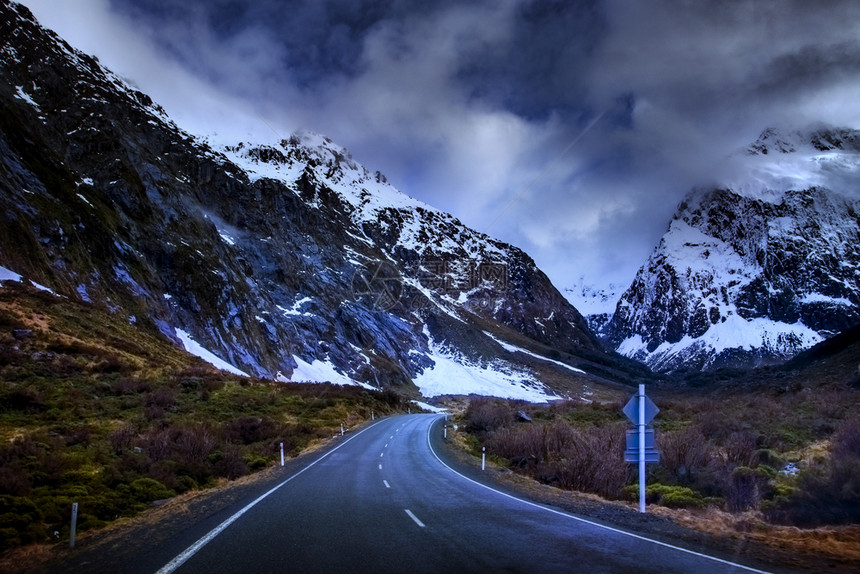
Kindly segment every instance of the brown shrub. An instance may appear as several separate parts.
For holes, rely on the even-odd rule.
[[[660,453],[660,465],[668,474],[671,480],[680,484],[690,484],[695,482],[700,473],[706,468],[713,455],[710,444],[707,440],[699,427],[688,427],[682,430],[657,433],[656,437],[658,449]]]
[[[131,448],[136,434],[134,426],[129,424],[125,424],[110,433],[108,437],[110,445],[114,453],[118,454]]]
[[[732,432],[722,450],[722,456],[725,463],[730,466],[754,466],[756,462],[757,441],[754,435],[747,431]]]
[[[217,458],[214,465],[215,474],[232,480],[249,473],[249,469],[247,463],[243,460],[241,453],[238,447],[234,445],[229,445]]]
[[[519,467],[539,480],[568,489],[595,493],[610,498],[619,498],[629,475],[622,456],[624,448],[625,434],[623,426],[596,428],[575,429],[565,422],[558,421],[549,425],[521,425],[499,430],[487,442],[488,451],[508,459],[512,466]]]
[[[501,400],[485,397],[476,397],[471,399],[464,415],[466,422],[466,429],[471,432],[492,432],[496,430],[511,425],[513,421],[513,414],[510,405],[506,402]]]

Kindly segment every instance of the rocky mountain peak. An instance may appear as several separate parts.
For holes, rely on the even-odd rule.
[[[765,129],[756,140],[746,150],[749,155],[785,154],[813,150],[817,152],[839,151],[852,152],[860,152],[860,131],[847,128],[838,128],[821,124],[801,130],[797,129],[789,130],[770,127]]]
[[[625,355],[638,358],[658,370],[713,369],[722,366],[751,366],[783,361],[860,320],[860,203],[820,187],[782,193],[778,198],[754,198],[725,189],[693,192],[682,202],[668,230],[619,303],[608,329],[610,343]]]

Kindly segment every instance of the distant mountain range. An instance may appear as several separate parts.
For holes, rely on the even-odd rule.
[[[40,283],[62,296],[79,299],[127,316],[138,328],[156,331],[187,348],[210,353],[239,373],[285,380],[322,380],[382,387],[394,385],[423,395],[481,393],[535,400],[586,393],[589,385],[604,378],[630,382],[646,372],[633,362],[603,350],[584,319],[524,252],[464,226],[455,218],[411,198],[392,187],[381,173],[368,171],[327,137],[302,132],[270,146],[243,142],[219,150],[178,128],[155,102],[40,25],[25,7],[3,0],[0,73],[0,265],[9,273]]]

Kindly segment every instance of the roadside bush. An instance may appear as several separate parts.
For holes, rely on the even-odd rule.
[[[646,486],[646,502],[650,504],[658,504],[672,508],[701,508],[707,505],[711,500],[704,498],[701,494],[686,486],[670,485],[657,483]],[[630,485],[624,489],[631,499],[638,499],[639,494],[638,485]]]
[[[272,421],[268,419],[257,417],[244,417],[233,421],[226,425],[225,433],[228,441],[247,445],[272,438],[277,432],[276,424]]]
[[[761,465],[754,468],[746,466],[738,466],[733,469],[728,479],[728,486],[725,496],[727,510],[734,512],[741,512],[751,509],[758,509],[762,498],[769,492],[769,481],[777,475],[775,470],[765,465]]]
[[[146,503],[150,503],[155,501],[172,497],[175,493],[157,480],[146,477],[133,480],[129,485],[129,491],[131,495],[135,500]]]
[[[575,429],[563,421],[557,421],[548,425],[521,425],[500,430],[487,440],[487,450],[510,461],[511,466],[521,469],[541,481],[568,489],[594,493],[610,498],[620,498],[628,477],[628,470],[622,456],[625,437],[623,426]]]
[[[710,443],[706,439],[699,427],[689,427],[681,430],[657,433],[656,439],[660,456],[660,465],[672,481],[684,485],[689,485],[694,483],[710,462],[713,455]]]
[[[0,551],[16,546],[43,540],[44,532],[40,525],[42,517],[40,511],[29,498],[19,497],[2,494],[0,498]]]
[[[484,397],[476,397],[471,399],[465,413],[466,429],[470,432],[491,432],[510,425],[513,421],[513,414],[511,406],[506,402],[501,400]]]
[[[248,465],[242,457],[239,448],[233,445],[228,445],[222,452],[218,454],[214,463],[214,471],[216,475],[227,478],[232,480],[249,473],[249,469]]]
[[[796,490],[788,496],[782,504],[777,504],[767,510],[767,517],[776,522],[792,524],[804,527],[811,527],[828,524],[860,524],[860,420],[850,419],[841,424],[832,437],[830,463],[823,468],[809,468],[802,472]]]

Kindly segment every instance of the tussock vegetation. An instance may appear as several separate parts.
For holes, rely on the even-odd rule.
[[[121,517],[134,515],[160,500],[191,490],[214,485],[218,480],[235,479],[278,461],[281,442],[289,456],[339,432],[341,422],[346,428],[370,418],[372,409],[378,415],[402,409],[400,397],[392,392],[382,393],[325,384],[286,384],[240,378],[215,370],[175,348],[155,332],[130,323],[127,317],[111,315],[23,287],[6,285],[0,289],[0,551],[30,543],[62,539],[68,535],[71,503],[79,502],[79,530],[97,527]]]
[[[647,502],[673,508],[701,509],[712,508],[739,515],[754,511],[763,523],[805,526],[860,524],[860,403],[857,390],[850,381],[844,384],[807,384],[789,388],[749,390],[705,398],[681,391],[656,398],[661,410],[655,422],[661,462],[648,465]],[[638,495],[635,466],[624,463],[625,430],[632,427],[621,412],[622,403],[587,403],[567,401],[541,406],[484,398],[473,398],[461,418],[468,437],[466,442],[476,455],[485,446],[489,457],[497,463],[551,485],[617,500],[634,500]]]

